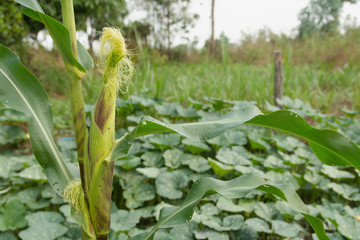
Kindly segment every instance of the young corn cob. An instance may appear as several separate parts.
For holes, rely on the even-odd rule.
[[[114,144],[115,124],[115,104],[117,91],[126,88],[133,71],[133,67],[129,59],[124,39],[119,29],[113,28],[104,28],[102,36],[100,39],[100,68],[103,72],[103,82],[101,92],[97,102],[93,118],[90,126],[90,130],[87,145],[87,153],[86,174],[85,178],[87,182],[86,196],[89,204],[90,216],[97,239],[106,239],[109,232],[110,224],[110,211],[114,163],[107,158]]]

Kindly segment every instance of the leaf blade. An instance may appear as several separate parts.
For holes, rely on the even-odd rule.
[[[258,116],[246,122],[246,124],[251,124],[275,129],[301,137],[306,139],[317,157],[324,163],[330,165],[348,166],[351,165],[360,170],[360,149],[356,144],[339,133],[331,130],[323,129],[317,129],[309,125],[306,121],[296,114],[292,112],[284,110],[281,110],[265,115]]]
[[[31,143],[33,147],[34,154],[38,162],[44,169],[50,183],[56,192],[61,195],[63,190],[66,186],[73,178],[72,174],[63,160],[57,148],[53,139],[53,128],[51,107],[44,89],[40,83],[33,74],[22,65],[17,55],[0,43],[0,100],[11,107],[27,115],[29,122],[29,130]]]
[[[78,60],[73,56],[69,30],[61,23],[53,18],[45,14],[41,8],[39,3],[35,0],[17,0],[15,1],[23,6],[22,10],[24,14],[38,21],[43,23],[46,27],[53,40],[61,55],[65,63],[74,67],[84,75],[92,69],[94,65],[93,61],[91,57],[82,44],[78,41]]]

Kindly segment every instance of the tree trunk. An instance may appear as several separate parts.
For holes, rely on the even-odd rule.
[[[214,55],[215,48],[214,31],[214,14],[215,4],[215,0],[212,0],[211,5],[211,31],[210,48],[210,55]]]
[[[282,66],[282,58],[281,51],[277,51],[279,50],[275,51],[274,52],[274,58],[275,64],[274,62],[275,67],[274,74],[274,104],[279,107],[282,108],[282,106],[276,100],[282,98],[283,94],[283,85]]]
[[[167,43],[168,41],[167,47],[167,51],[170,56],[171,50],[171,45],[170,26],[171,22],[170,9],[170,0],[167,0],[167,4],[166,8],[167,12],[166,14],[167,20]]]

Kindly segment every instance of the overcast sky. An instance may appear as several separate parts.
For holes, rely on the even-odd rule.
[[[277,33],[295,34],[293,30],[299,25],[298,17],[299,11],[308,4],[310,0],[215,0],[215,35],[218,37],[222,31],[229,37],[232,42],[238,42],[241,38],[241,32],[250,33],[255,33],[260,29],[266,27]],[[191,11],[200,15],[200,17],[194,29],[191,30],[189,38],[199,37],[199,45],[202,46],[205,41],[210,35],[210,23],[211,0],[193,0],[191,6]],[[354,4],[345,3],[341,17],[343,23],[347,15],[353,17],[360,16],[360,3]],[[178,36],[175,44],[181,41]]]
[[[257,33],[259,29],[268,28],[277,34],[284,33],[288,35],[296,35],[296,26],[299,26],[298,15],[301,10],[308,4],[310,0],[215,0],[215,36],[219,37],[222,31],[230,38],[230,42],[239,43],[243,32],[253,34]],[[211,11],[211,0],[192,0],[190,11],[193,13],[198,13],[200,17],[197,22],[195,28],[190,30],[188,37],[192,40],[197,36],[199,40],[197,47],[203,47],[205,40],[210,37],[211,29],[211,21],[210,17]],[[360,15],[360,1],[356,4],[345,3],[341,15],[341,23],[343,24],[348,15],[353,19]],[[141,12],[131,12],[128,20],[132,21],[137,20],[144,19],[147,13]],[[39,37],[43,44],[48,47],[52,46],[50,37],[41,33]],[[173,46],[182,43],[188,43],[182,39],[183,35],[177,34],[174,39]],[[87,46],[87,39],[84,34],[78,33],[81,41]],[[130,9],[136,1],[131,0],[127,0]],[[360,19],[356,21],[359,26]],[[95,50],[99,47],[95,44]]]

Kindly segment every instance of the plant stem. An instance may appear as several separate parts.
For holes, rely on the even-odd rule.
[[[70,104],[73,121],[73,126],[74,130],[77,149],[77,154],[80,170],[82,188],[86,196],[87,186],[84,169],[84,148],[86,129],[86,122],[84,106],[84,100],[82,90],[81,78],[76,74],[76,69],[72,66],[66,66],[69,78]],[[62,12],[63,23],[68,29],[70,33],[70,37],[73,56],[74,54],[75,59],[78,59],[78,53],[76,35],[76,29],[74,12],[73,5],[73,0],[61,0]],[[90,240],[95,238],[89,236],[83,229],[82,231],[82,240]],[[93,231],[91,219],[86,225],[88,230]],[[85,197],[86,208],[88,208],[87,198]],[[88,218],[90,216],[87,214]]]
[[[77,43],[76,36],[76,31],[75,20],[73,4],[73,0],[61,0],[62,12],[63,23],[68,29],[70,33],[71,43],[72,47],[72,51],[75,58],[78,59]]]
[[[83,167],[84,149],[84,141],[86,128],[86,124],[84,106],[84,100],[82,90],[81,79],[75,74],[75,70],[73,67],[67,66],[67,70],[69,74],[70,96],[70,103],[76,142],[77,150],[77,154],[80,167],[81,180],[84,191],[86,189],[85,184],[84,171]],[[62,16],[64,25],[69,29],[70,35],[72,50],[74,57],[78,59],[76,32],[75,19],[73,5],[73,0],[61,0],[62,10]]]

